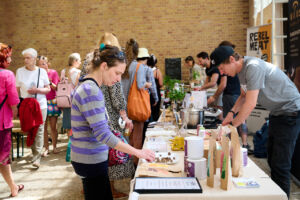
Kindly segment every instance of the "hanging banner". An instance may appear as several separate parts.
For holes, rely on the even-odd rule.
[[[288,38],[288,64],[289,62],[287,69],[288,74],[292,80],[293,80],[299,91],[300,91],[300,1],[298,0],[289,0],[288,8],[288,25],[289,29]]]
[[[271,35],[272,27],[271,23],[266,25],[259,26],[247,28],[247,46],[246,55],[260,58],[265,61],[270,62],[271,62]]]
[[[288,37],[289,45],[289,65],[295,67],[296,67],[300,66],[300,2],[297,0],[290,0],[289,3],[289,33]]]

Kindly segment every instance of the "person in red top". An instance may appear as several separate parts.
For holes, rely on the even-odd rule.
[[[45,69],[47,72],[50,83],[50,87],[51,91],[46,95],[47,101],[47,118],[45,122],[44,129],[44,144],[45,150],[41,156],[45,156],[49,153],[48,134],[47,128],[48,124],[48,120],[49,121],[51,129],[51,135],[53,148],[53,152],[54,154],[59,153],[59,152],[56,145],[57,145],[57,140],[58,134],[56,124],[57,126],[57,118],[60,116],[61,112],[57,105],[56,96],[57,85],[60,79],[58,74],[56,70],[52,69],[49,69],[49,64],[50,64],[47,57],[40,55],[42,56],[38,56],[37,61],[38,66]]]
[[[14,73],[9,70],[5,69],[10,65],[11,61],[12,48],[6,44],[0,43],[0,103],[1,107],[0,108],[0,171],[4,179],[9,186],[11,191],[11,197],[17,196],[20,191],[25,187],[21,184],[17,186],[14,181],[12,176],[12,172],[10,164],[11,162],[9,157],[11,146],[11,129],[13,126],[12,119],[17,116],[17,104],[19,103],[19,99],[17,91],[15,85],[15,78]]]

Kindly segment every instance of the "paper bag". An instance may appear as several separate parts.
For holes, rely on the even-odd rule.
[[[210,187],[214,187],[214,175],[216,172],[216,162],[215,158],[216,148],[216,135],[213,131],[209,141],[209,150],[208,155],[207,172],[207,185]]]
[[[239,137],[238,133],[236,128],[232,126],[229,126],[229,127],[231,131],[231,141],[232,159],[232,176],[237,177],[241,176],[242,174],[242,162],[240,146]]]
[[[221,186],[220,184],[221,189],[226,190],[230,190],[232,187],[232,174],[231,167],[230,148],[230,142],[228,137],[224,136],[222,136],[222,150],[221,163],[220,174]]]

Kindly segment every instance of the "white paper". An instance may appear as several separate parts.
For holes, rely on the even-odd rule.
[[[139,198],[139,193],[135,192],[132,192],[130,195],[128,200],[138,200]]]
[[[174,190],[179,189],[177,190],[188,189],[200,189],[196,179],[184,178],[138,178],[140,179],[136,179],[135,188],[137,190],[148,190],[146,189],[153,190],[165,190],[163,189],[170,190]]]
[[[189,103],[193,103],[195,108],[198,109],[203,109],[203,107],[207,107],[207,98],[206,91],[192,91],[191,93],[191,97],[192,101]]]
[[[176,136],[176,132],[174,131],[158,130],[150,130],[152,131],[147,131],[146,134],[147,137],[152,136]]]

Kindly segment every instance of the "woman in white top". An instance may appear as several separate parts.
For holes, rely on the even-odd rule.
[[[40,105],[41,110],[44,123],[46,118],[47,112],[47,105],[46,94],[50,92],[49,79],[46,70],[43,69],[36,66],[37,51],[32,48],[28,48],[23,51],[22,54],[24,57],[25,66],[18,69],[16,73],[16,84],[17,90],[19,94],[19,97],[24,98],[36,98]],[[44,124],[41,124],[38,129],[33,145],[31,147],[33,155],[32,161],[34,167],[39,168],[42,151],[44,143]]]
[[[61,73],[61,77],[64,76],[66,76],[71,83],[73,84],[74,88],[78,83],[81,71],[79,68],[81,64],[81,58],[79,53],[71,53],[68,60],[68,67],[67,69],[63,69]],[[71,108],[64,108],[63,111],[63,122],[62,127],[65,129],[70,130],[71,128]]]

